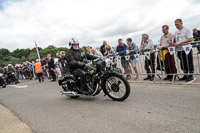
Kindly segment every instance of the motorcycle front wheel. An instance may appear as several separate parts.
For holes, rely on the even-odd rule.
[[[118,101],[123,101],[128,98],[128,97],[130,94],[130,86],[128,82],[125,78],[124,76],[117,74],[112,73],[108,75],[110,76],[102,82],[103,84],[103,89],[104,93],[108,95],[111,99]]]

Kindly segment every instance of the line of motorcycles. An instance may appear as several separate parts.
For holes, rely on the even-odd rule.
[[[4,73],[0,73],[0,86],[3,86],[1,87],[6,88],[6,85],[13,83],[17,84],[18,82],[18,78],[16,78],[15,72],[9,72],[5,74]]]

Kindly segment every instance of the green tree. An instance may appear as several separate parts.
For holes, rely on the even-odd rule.
[[[28,57],[28,61],[33,62],[31,61],[35,61],[38,57],[37,58],[37,53],[30,53],[30,55]]]
[[[1,49],[0,50],[0,56],[10,56],[11,54],[9,50],[4,48],[3,48]]]
[[[64,47],[61,47],[57,48],[57,53],[61,52],[59,51],[63,51],[67,52],[68,50],[68,48]]]

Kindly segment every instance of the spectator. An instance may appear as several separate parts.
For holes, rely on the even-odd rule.
[[[46,57],[45,56],[45,60],[46,64],[45,67],[47,71],[46,70],[47,74],[48,79],[52,79],[52,76],[48,67],[48,63],[49,59]]]
[[[57,61],[58,65],[61,61],[62,56],[61,58],[61,51],[60,53],[56,53],[56,57],[58,58],[58,63]]]
[[[194,41],[200,41],[200,31],[195,28],[193,30],[193,35]],[[197,44],[198,54],[200,54],[200,45],[199,47],[200,43],[197,43],[198,45]]]
[[[27,61],[26,61],[28,68],[28,76],[31,81],[34,76],[33,75],[33,64],[31,62]]]
[[[95,49],[96,48],[92,48],[91,51],[93,54],[95,56],[103,60],[103,56],[101,52],[100,51]]]
[[[92,47],[87,47],[86,49],[88,53],[88,54],[93,55],[92,51]]]
[[[45,58],[42,58],[41,64],[43,65],[41,66],[45,66],[46,64]]]
[[[58,60],[56,60],[55,64],[58,72],[60,73],[63,78],[63,73],[64,75],[63,70],[62,64],[61,61],[62,63],[61,51],[60,53],[56,53],[56,56]]]
[[[59,60],[61,57],[62,56],[58,53],[56,53],[56,56]]]
[[[48,68],[51,75],[53,79],[52,81],[51,79],[51,82],[55,82],[56,80],[56,76],[54,72],[55,68],[54,60],[51,56],[50,54],[47,55],[48,61]]]
[[[63,75],[64,76],[69,74],[70,72],[69,71],[68,62],[67,64],[67,59],[66,55],[64,51],[62,51],[60,52],[61,58],[61,65],[63,72],[62,76]]]
[[[43,76],[47,76],[45,77],[49,76],[47,74],[47,70],[46,72],[47,68],[47,65],[46,67],[47,62],[46,62],[45,58],[42,58],[41,64],[43,69]]]
[[[153,81],[155,77],[155,54],[153,50],[154,47],[153,42],[151,39],[150,40],[148,34],[142,34],[142,39],[140,49],[145,51],[147,51],[145,50],[150,51],[150,56],[149,60],[146,56],[145,59],[145,69],[148,75],[145,79],[144,77],[144,80],[148,80]],[[151,71],[150,69],[151,67]]]
[[[19,79],[20,72],[19,68],[20,68],[19,64],[16,64],[15,66],[16,72],[16,77],[18,81]],[[19,84],[19,81],[18,82]]]
[[[188,73],[192,74],[194,71],[193,60],[193,56],[192,52],[193,54],[192,48],[186,58],[186,54],[182,46],[181,48],[179,45],[185,43],[183,44],[187,44],[192,41],[192,32],[188,29],[184,27],[181,19],[176,19],[175,21],[175,25],[178,30],[178,31],[175,32],[175,38],[176,44],[175,42],[176,49],[178,56],[178,57],[180,61],[181,68],[183,71],[185,75],[181,78],[178,80],[184,81],[182,80],[189,81],[190,81],[194,79],[193,75],[187,75]],[[188,67],[189,65],[189,69]]]
[[[42,75],[43,71],[42,66],[40,62],[39,63],[39,59],[37,59],[35,65],[34,63],[34,68],[37,75],[37,79],[38,77],[40,84],[42,80],[43,81],[44,81],[43,77],[43,73]]]
[[[127,43],[128,45],[126,53],[128,55],[130,55],[130,60],[129,60],[132,66],[134,71],[135,71],[136,75],[135,81],[136,80],[139,78],[139,73],[137,67],[138,62],[137,61],[134,55],[135,54],[137,54],[137,47],[135,43],[131,41],[133,40],[131,38],[127,38]]]
[[[122,66],[125,70],[125,74],[127,74],[126,78],[127,80],[131,79],[129,65],[129,61],[125,59],[126,52],[127,48],[127,45],[124,43],[123,43],[122,39],[118,39],[118,44],[119,44],[116,49],[116,54],[117,56],[121,56],[121,62]]]
[[[110,56],[115,56],[115,52],[114,51],[110,46],[111,45],[106,45],[105,48],[106,52],[105,50],[104,57],[105,55],[108,59],[109,57]]]
[[[101,52],[103,56],[106,50],[105,49],[105,45],[106,47],[107,43],[104,39],[103,44],[100,48],[100,52]]]
[[[33,61],[32,60],[33,68],[33,77],[36,79],[38,79],[37,75],[35,71],[34,66],[35,62]],[[39,59],[38,60],[39,62]]]
[[[162,32],[165,34],[161,36],[160,41],[160,45],[159,50],[162,50],[162,54],[161,52],[162,57],[164,57],[165,71],[165,72],[167,75],[164,79],[164,80],[168,80],[172,81],[173,75],[171,74],[175,74],[177,70],[176,69],[174,57],[174,55],[171,55],[168,50],[168,46],[169,47],[171,46],[173,41],[174,41],[175,36],[169,32],[169,28],[168,25],[164,25],[163,27],[162,25]]]

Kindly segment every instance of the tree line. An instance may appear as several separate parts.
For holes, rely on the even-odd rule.
[[[9,64],[15,65],[16,64],[21,64],[25,61],[30,61],[30,62],[34,61],[38,58],[37,55],[36,48],[31,48],[33,49],[28,48],[24,49],[20,49],[18,48],[11,52],[8,49],[2,48],[0,50],[0,67],[3,67],[8,65]],[[57,52],[58,54],[60,51],[64,51],[67,52],[68,48],[64,47],[58,47],[51,45],[45,48],[38,47],[41,59],[47,56],[47,54],[51,54],[54,59],[55,57]],[[81,49],[85,51],[86,51],[87,46],[83,46]]]

